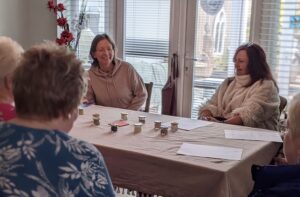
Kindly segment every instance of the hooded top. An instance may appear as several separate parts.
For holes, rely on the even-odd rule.
[[[89,73],[89,78],[88,89],[86,97],[89,103],[94,103],[98,105],[114,107],[135,110],[139,110],[145,102],[147,98],[147,91],[145,87],[144,83],[142,79],[133,66],[126,62],[118,59],[116,59],[116,63],[113,69],[112,73],[108,73],[104,72],[97,66],[91,66]]]

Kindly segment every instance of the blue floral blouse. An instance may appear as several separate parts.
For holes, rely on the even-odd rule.
[[[80,196],[115,196],[110,178],[101,153],[92,145],[86,142],[75,139],[62,132],[54,130],[49,130],[35,129],[7,123],[0,123],[0,196],[21,196],[25,197],[30,196],[41,196],[45,197],[52,196],[62,196],[67,197]]]

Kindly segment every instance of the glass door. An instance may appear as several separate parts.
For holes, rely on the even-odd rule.
[[[125,18],[124,25],[125,23],[124,42],[124,59],[132,64],[143,79],[145,83],[154,82],[150,106],[150,112],[157,113],[161,113],[161,90],[167,80],[168,72],[169,42],[170,16],[171,0],[149,0],[145,1],[137,0],[125,0],[125,13],[124,11]]]
[[[195,27],[193,36],[186,37],[189,39],[194,39],[193,49],[187,49],[194,52],[192,53],[186,53],[186,61],[189,62],[192,68],[188,68],[192,71],[188,74],[191,75],[184,80],[191,80],[192,88],[191,92],[184,102],[186,103],[190,103],[190,107],[185,110],[184,114],[190,114],[190,117],[197,118],[199,106],[205,103],[214,93],[216,89],[222,82],[226,78],[234,75],[234,65],[232,60],[235,50],[240,44],[248,41],[249,39],[251,11],[251,0],[227,0],[213,1],[216,3],[209,3],[211,1],[197,0],[196,11],[194,19],[194,23]]]

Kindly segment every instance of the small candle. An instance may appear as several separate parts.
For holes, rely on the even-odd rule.
[[[158,120],[154,122],[154,126],[155,130],[156,130],[160,129],[161,125],[161,121]]]
[[[78,111],[79,115],[83,115],[84,113],[84,109],[83,108],[79,108]]]
[[[171,130],[172,132],[176,132],[178,129],[178,123],[176,122],[172,122],[171,125]]]
[[[96,126],[100,125],[100,119],[94,118],[93,121],[94,125],[98,125]]]
[[[161,126],[161,136],[164,136],[168,134],[168,127],[166,126]]]
[[[111,131],[113,132],[117,132],[118,128],[118,126],[116,125],[111,125]]]
[[[96,114],[98,113],[94,114],[93,115],[93,121],[94,125],[100,125],[100,114]]]
[[[145,124],[145,122],[146,116],[139,116],[139,122]]]
[[[96,113],[94,115],[93,113],[93,118],[97,118],[100,119],[100,114]]]
[[[121,119],[124,120],[128,120],[128,113],[124,112],[122,112],[121,115]]]
[[[142,123],[135,123],[134,126],[134,133],[138,133],[142,131]]]

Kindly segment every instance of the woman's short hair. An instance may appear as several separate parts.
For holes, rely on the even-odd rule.
[[[96,52],[97,45],[100,41],[105,40],[107,40],[112,46],[114,53],[113,59],[112,62],[114,65],[116,61],[116,47],[115,43],[112,38],[108,35],[104,33],[105,34],[99,34],[95,36],[92,42],[90,49],[90,57],[93,59],[92,66],[100,66],[98,61],[96,58],[95,59],[93,54]]]
[[[300,137],[300,123],[299,119],[300,115],[300,94],[298,94],[294,96],[292,100],[289,104],[288,111],[289,130],[291,133],[293,137]]]
[[[260,80],[262,81],[266,79],[269,80],[273,80],[274,83],[278,90],[278,88],[277,84],[273,77],[270,67],[267,62],[266,55],[262,47],[259,45],[255,43],[249,42],[251,43],[244,44],[238,47],[234,55],[233,60],[234,62],[239,51],[244,50],[246,51],[249,61],[247,66],[249,73],[251,77],[251,82],[246,86],[250,86],[253,84],[257,81]]]
[[[51,120],[62,116],[62,117],[67,118],[70,113],[78,107],[82,94],[84,84],[82,79],[83,69],[80,62],[72,52],[70,52],[65,46],[59,46],[52,42],[47,42],[32,47],[24,53],[19,66],[16,70],[13,79],[13,92],[17,116],[25,118],[33,118],[43,120]]]
[[[2,36],[0,36],[0,81],[4,79],[4,77],[8,75],[9,74],[13,73],[13,72],[17,67],[20,59],[23,52],[23,48],[16,42],[10,38]]]

